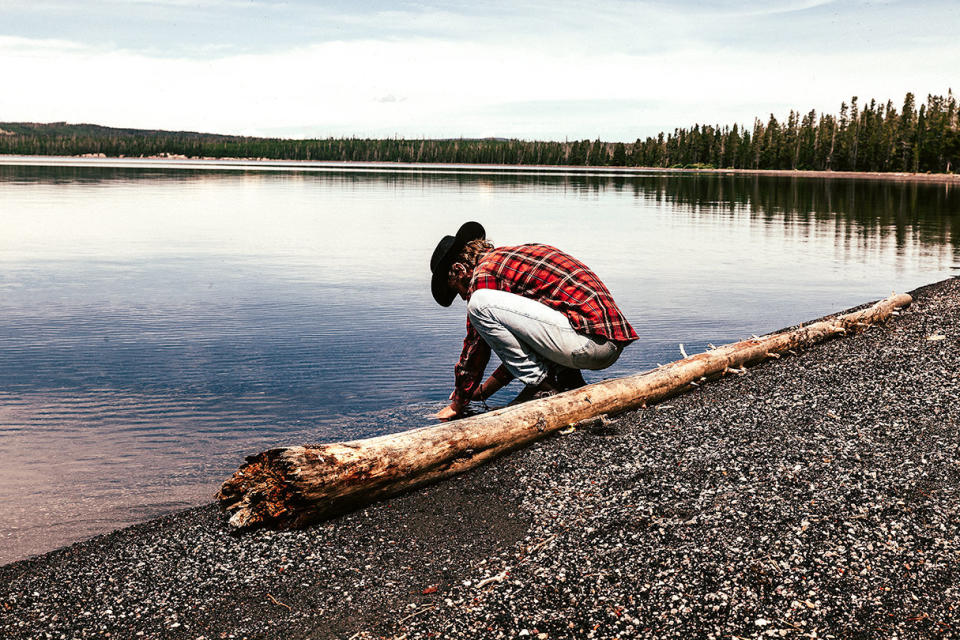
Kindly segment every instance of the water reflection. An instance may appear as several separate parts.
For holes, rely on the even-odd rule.
[[[676,210],[717,215],[747,211],[761,220],[806,223],[839,219],[858,232],[866,235],[880,229],[894,230],[900,239],[910,230],[921,233],[921,241],[936,244],[950,243],[960,249],[960,189],[957,185],[871,179],[810,178],[700,174],[607,175],[536,173],[519,173],[508,168],[477,173],[421,170],[393,171],[388,169],[359,171],[317,172],[302,170],[279,175],[259,170],[166,169],[161,164],[152,168],[69,166],[29,166],[0,164],[0,184],[67,185],[136,186],[150,179],[184,184],[204,183],[212,179],[266,182],[322,182],[348,196],[373,188],[407,190],[412,187],[479,192],[489,189],[501,192],[533,190],[582,197],[629,193],[639,200],[672,205]]]
[[[959,191],[948,185],[843,180],[658,174],[637,176],[485,173],[211,170],[142,167],[0,166],[0,380],[0,455],[9,462],[0,472],[0,563],[183,505],[201,503],[246,454],[283,443],[351,438],[419,426],[447,397],[463,330],[464,308],[440,309],[429,296],[427,260],[437,239],[469,218],[483,221],[497,245],[539,241],[560,245],[599,272],[642,337],[612,369],[587,379],[630,373],[679,357],[678,342],[689,351],[761,333],[946,277],[957,267],[960,235]]]

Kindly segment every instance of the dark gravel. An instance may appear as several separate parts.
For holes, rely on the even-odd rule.
[[[915,305],[885,326],[756,367],[650,409],[624,414],[601,426],[551,438],[462,477],[370,507],[303,532],[261,532],[231,538],[213,505],[183,512],[0,568],[0,638],[393,638],[463,637],[600,638],[666,637],[883,638],[960,637],[960,280],[952,279],[915,291]]]

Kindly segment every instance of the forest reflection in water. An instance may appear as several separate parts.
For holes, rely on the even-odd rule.
[[[819,178],[721,173],[696,174],[663,172],[628,174],[553,173],[521,172],[514,167],[477,170],[434,170],[408,165],[402,170],[383,169],[380,165],[360,171],[345,170],[341,167],[295,168],[283,167],[286,179],[334,183],[346,188],[376,185],[383,187],[407,187],[413,182],[442,189],[487,187],[505,191],[539,189],[583,197],[628,193],[641,200],[668,204],[691,213],[722,215],[748,212],[750,216],[767,222],[804,223],[843,220],[842,226],[860,236],[891,233],[902,243],[909,233],[916,232],[924,243],[960,245],[960,183],[911,181],[908,177],[881,177],[858,179],[831,177],[828,172]],[[241,169],[168,169],[161,161],[153,168],[0,165],[0,183],[43,184],[105,184],[156,179],[181,182],[204,181],[216,176],[229,177]],[[271,169],[253,169],[244,164],[241,172],[270,180]]]

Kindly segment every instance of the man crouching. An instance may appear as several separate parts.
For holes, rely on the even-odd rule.
[[[619,357],[624,347],[638,338],[599,278],[585,265],[557,248],[539,243],[495,248],[485,237],[485,230],[478,222],[466,222],[454,236],[445,236],[438,244],[431,259],[432,293],[438,304],[448,307],[457,295],[467,301],[467,333],[455,372],[455,388],[450,397],[451,404],[435,415],[443,421],[458,417],[471,400],[485,400],[516,377],[526,385],[512,404],[584,385],[580,369],[600,370],[611,366]],[[502,364],[481,384],[491,349],[498,354]]]

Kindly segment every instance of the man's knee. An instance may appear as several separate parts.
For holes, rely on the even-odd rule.
[[[589,337],[590,342],[584,347],[571,354],[571,360],[574,368],[580,369],[599,370],[605,369],[613,365],[619,358],[624,347],[615,342],[598,337]]]

